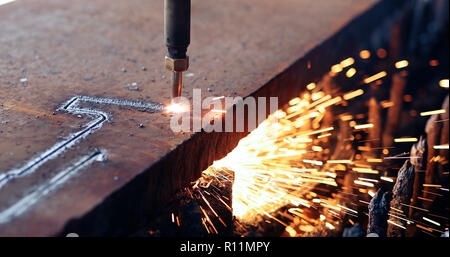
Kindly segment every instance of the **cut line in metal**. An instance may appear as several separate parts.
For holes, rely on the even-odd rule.
[[[13,218],[20,215],[24,212],[41,198],[51,192],[56,190],[62,184],[78,173],[83,168],[89,165],[95,161],[102,161],[105,159],[105,155],[106,151],[98,149],[96,151],[90,154],[79,159],[75,164],[68,167],[69,168],[64,169],[59,172],[48,181],[42,184],[30,193],[16,202],[11,206],[1,211],[0,212],[0,223],[4,223],[9,221]]]
[[[158,103],[126,100],[86,96],[74,96],[63,104],[58,110],[77,115],[84,114],[96,117],[95,119],[84,125],[85,128],[68,136],[66,140],[57,143],[36,157],[31,158],[20,168],[11,170],[0,175],[0,189],[11,180],[31,174],[47,161],[54,158],[90,134],[94,132],[102,126],[104,122],[110,119],[110,115],[105,112],[96,109],[84,108],[80,108],[78,104],[81,102],[87,102],[131,107],[145,110],[152,113],[159,112],[164,110],[164,106]],[[0,211],[0,223],[4,223],[21,214],[25,211],[42,197],[55,190],[60,185],[65,182],[82,169],[90,164],[94,161],[104,161],[106,152],[105,150],[96,150],[95,152],[78,160],[74,165],[62,170],[49,180],[39,186],[29,194],[20,199],[11,206],[5,209]]]
[[[54,158],[68,148],[72,146],[80,140],[100,128],[106,120],[110,118],[108,114],[102,111],[96,109],[82,108],[78,108],[78,102],[89,102],[101,104],[108,104],[121,106],[125,106],[142,109],[151,112],[159,112],[164,110],[164,106],[161,104],[153,102],[148,102],[125,100],[118,99],[87,96],[74,96],[63,104],[58,110],[77,115],[82,114],[92,115],[97,117],[96,119],[88,123],[84,126],[85,128],[68,136],[66,140],[57,143],[36,157],[34,157],[28,161],[21,167],[17,169],[14,169],[0,175],[0,189],[12,179],[27,175],[35,171],[40,166],[50,159]]]

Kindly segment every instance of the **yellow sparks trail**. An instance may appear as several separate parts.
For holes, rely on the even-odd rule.
[[[368,144],[355,146],[361,153],[350,157],[333,159],[329,148],[330,140],[335,139],[345,142],[348,147],[359,138],[338,138],[339,128],[322,125],[328,107],[339,105],[346,106],[344,102],[366,94],[363,89],[358,89],[335,96],[325,93],[319,83],[308,83],[306,92],[289,100],[288,105],[272,114],[246,137],[240,140],[236,148],[221,160],[215,161],[211,167],[204,171],[204,175],[219,178],[218,171],[225,170],[234,172],[234,180],[232,188],[232,208],[218,198],[241,222],[250,224],[256,221],[256,216],[265,216],[285,226],[287,236],[298,236],[313,230],[315,225],[321,223],[329,230],[335,230],[340,224],[339,219],[344,215],[355,218],[358,212],[355,208],[362,203],[368,205],[370,200],[375,194],[375,185],[382,182],[395,183],[396,178],[387,176],[382,172],[383,158],[372,154],[376,148],[370,148]],[[325,188],[321,194],[317,190],[317,186],[322,185],[327,188],[338,188],[337,176],[350,173],[355,175],[340,190],[355,190],[364,196],[349,202],[344,199],[346,195],[330,194]],[[334,120],[347,124],[352,133],[366,133],[380,125],[371,123],[355,124],[360,114],[352,115],[347,112],[339,116]],[[348,66],[347,79],[355,75],[356,69],[351,66],[356,62],[353,58],[348,58],[331,67],[331,74],[337,74]],[[203,207],[203,223],[209,234],[217,231]],[[385,70],[362,80],[366,85],[389,75]],[[418,138],[406,137],[393,138],[394,143],[418,142]],[[312,208],[320,212],[317,218],[311,218],[302,208]],[[279,214],[291,222],[276,217],[273,213],[285,206],[291,206],[288,211]],[[402,60],[394,64],[397,69],[408,68],[408,60]],[[443,113],[444,109],[419,113],[422,116]],[[216,217],[225,225],[208,201],[201,196]],[[370,58],[370,52],[364,49],[360,54],[361,59]],[[442,224],[424,216],[425,221],[438,227]],[[434,149],[448,149],[448,145],[434,145]],[[382,108],[392,107],[392,102],[382,102]],[[385,155],[389,154],[388,148],[394,147],[378,148]],[[440,185],[424,184],[424,188],[441,187]],[[389,221],[392,225],[405,229],[401,224]],[[434,230],[427,227],[416,225],[426,230]],[[448,86],[448,80],[440,87]],[[400,216],[402,211],[394,208]],[[418,208],[414,206],[401,203],[402,205]],[[355,220],[348,219],[354,225]],[[406,219],[390,214],[400,219]],[[198,188],[198,181],[194,187]],[[202,188],[208,188],[209,184]],[[411,224],[415,222],[407,220]],[[366,119],[367,115],[362,114]]]

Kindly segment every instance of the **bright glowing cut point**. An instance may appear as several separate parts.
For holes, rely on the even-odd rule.
[[[168,112],[175,113],[179,113],[187,111],[187,108],[186,110],[185,106],[178,104],[172,104],[168,106],[167,105],[166,109]]]
[[[449,88],[449,79],[444,79],[439,82],[440,87],[445,88]]]

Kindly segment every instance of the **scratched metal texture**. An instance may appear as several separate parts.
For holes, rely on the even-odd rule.
[[[124,235],[146,222],[158,205],[169,199],[176,190],[197,178],[202,170],[232,149],[243,133],[187,133],[181,134],[173,133],[169,127],[170,116],[159,111],[158,103],[167,104],[170,98],[170,74],[164,70],[163,60],[166,50],[163,44],[163,0],[135,0],[123,1],[101,0],[19,0],[0,7],[0,235],[43,236],[76,232],[82,235]],[[363,34],[374,27],[373,20],[389,14],[388,4],[380,5],[377,0],[329,0],[325,1],[307,0],[246,0],[199,0],[192,3],[191,45],[188,50],[191,65],[184,79],[183,95],[191,97],[193,88],[202,88],[202,96],[279,96],[281,104],[289,97],[301,91],[301,86],[315,75],[305,67],[308,61],[314,69],[320,63],[321,69],[315,69],[317,74],[324,72],[323,68],[341,57],[337,50],[349,50],[344,40],[357,38],[357,33]],[[139,90],[130,90],[129,85],[135,81]],[[75,97],[79,97],[75,107],[69,104]],[[73,143],[57,148],[74,137]],[[25,166],[42,159],[35,167]],[[137,106],[129,103],[124,100],[138,102]],[[348,24],[357,17],[359,21]],[[48,152],[54,146],[56,152]]]

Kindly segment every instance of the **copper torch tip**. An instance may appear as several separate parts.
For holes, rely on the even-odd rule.
[[[175,98],[181,96],[182,82],[182,72],[173,71],[172,84],[172,98]]]

